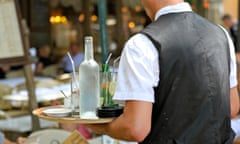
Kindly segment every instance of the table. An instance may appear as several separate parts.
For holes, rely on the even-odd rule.
[[[33,114],[39,117],[39,118],[51,121],[65,123],[77,123],[88,124],[107,123],[111,122],[114,118],[106,118],[90,119],[79,119],[81,118],[66,116],[68,117],[54,117],[46,115],[43,111],[50,108],[64,107],[60,105],[58,106],[43,107],[33,110]]]
[[[66,95],[70,95],[70,88],[68,89],[69,84],[65,84],[57,86],[50,88],[36,88],[36,92],[35,90],[37,102],[41,102],[50,101],[58,99],[60,99],[64,98],[63,94],[59,91],[62,90],[63,90]],[[28,94],[27,90],[21,90],[21,91],[8,95],[3,96],[4,101],[5,100],[12,101],[19,101],[21,102],[28,101]]]
[[[20,84],[25,83],[26,80],[25,77],[17,77],[15,78],[10,78],[4,79],[0,79],[0,84],[5,85],[7,85],[11,87],[14,87]],[[34,80],[37,81],[42,81],[52,79],[48,77],[34,77]]]
[[[64,97],[60,91],[61,89],[66,95],[70,95],[70,84],[68,83],[60,83],[54,84],[53,82],[51,83],[52,78],[42,77],[35,77],[35,81],[37,81],[35,92],[36,94],[36,98],[38,103],[43,102],[55,100],[64,98]],[[24,84],[24,78],[10,78],[12,79],[8,79],[0,80],[0,84],[9,86],[13,88],[12,94],[7,95],[3,96],[3,99],[9,101],[13,102],[13,104],[19,102],[27,102],[29,98],[28,95],[28,91],[25,89],[24,89],[17,91],[16,88],[17,85]]]
[[[30,115],[26,115],[24,116],[16,117],[12,118],[8,118],[3,120],[0,120],[0,129],[4,131],[10,131],[19,132],[23,133],[32,131],[31,118],[31,116]],[[54,127],[58,127],[58,123],[56,122],[49,121],[41,119],[40,120],[40,126],[41,128]]]

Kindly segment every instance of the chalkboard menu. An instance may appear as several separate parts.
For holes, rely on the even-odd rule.
[[[23,33],[21,21],[20,12],[18,4],[15,0],[0,0],[0,35],[1,33],[0,40],[0,64],[7,63],[8,65],[15,64],[23,64],[27,62],[28,60],[27,51],[23,38]]]

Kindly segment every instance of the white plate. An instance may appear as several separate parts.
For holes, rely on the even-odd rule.
[[[62,108],[58,107],[60,108],[50,108],[43,110],[43,114],[44,113],[49,116],[56,117],[65,117],[70,115],[71,113],[71,109]]]
[[[24,143],[25,144],[63,144],[63,143],[71,134],[71,132],[65,130],[59,129],[46,129],[42,130],[36,131],[31,134],[30,135]]]

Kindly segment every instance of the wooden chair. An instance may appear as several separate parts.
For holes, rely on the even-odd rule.
[[[1,83],[0,88],[0,109],[3,110],[11,109],[12,107],[11,108],[11,103],[7,101],[6,102],[3,98],[3,96],[8,95],[12,93],[12,87],[6,85],[2,85]]]
[[[47,68],[42,69],[41,74],[42,76],[46,76],[55,77],[57,74],[57,70],[58,68],[56,64],[53,64],[46,67]]]
[[[10,71],[6,74],[6,78],[13,78],[20,77],[24,77],[24,70],[22,69],[18,70],[14,70]]]

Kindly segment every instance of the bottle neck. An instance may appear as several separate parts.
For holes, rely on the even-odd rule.
[[[94,59],[93,54],[93,38],[90,36],[86,36],[84,41],[85,45],[85,60],[89,60]]]

